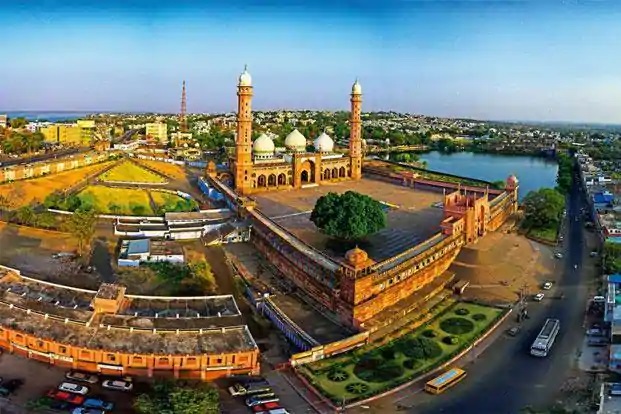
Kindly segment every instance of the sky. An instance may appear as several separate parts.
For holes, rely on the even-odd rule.
[[[29,1],[0,0],[0,35],[5,49],[0,66],[0,110],[136,111],[171,112],[179,111],[182,80],[187,80],[187,112],[222,112],[236,109],[236,80],[246,64],[254,82],[254,109],[309,109],[348,110],[351,84],[357,77],[363,88],[363,111],[391,110],[428,115],[482,119],[621,123],[621,2],[529,1],[446,1],[440,0],[324,1],[267,1],[109,0],[99,2],[39,0]]]

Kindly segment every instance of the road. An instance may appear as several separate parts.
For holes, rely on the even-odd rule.
[[[583,221],[579,218],[582,196],[575,185],[568,201],[565,240],[565,262],[562,274],[558,276],[556,290],[565,294],[564,299],[545,298],[541,303],[531,302],[528,307],[530,319],[523,323],[522,330],[515,339],[503,334],[474,361],[464,366],[468,373],[468,377],[449,391],[437,396],[431,396],[415,388],[393,397],[393,407],[397,403],[406,408],[398,411],[421,414],[443,413],[476,414],[486,413],[503,414],[515,414],[527,406],[544,407],[554,403],[564,379],[568,378],[584,334],[583,324],[588,292],[587,284],[582,281],[582,265],[588,254],[585,247]],[[529,348],[547,317],[559,318],[561,322],[561,329],[551,353],[546,359],[529,356]]]
[[[64,149],[43,154],[36,155],[28,157],[24,157],[15,159],[6,158],[2,161],[0,165],[4,167],[15,165],[27,164],[31,163],[44,161],[48,160],[52,160],[61,157],[65,157],[71,155],[76,155],[90,151],[92,150],[87,147],[82,147],[80,148],[68,148]]]

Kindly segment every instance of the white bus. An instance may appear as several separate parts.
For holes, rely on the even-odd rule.
[[[560,327],[560,322],[558,319],[554,319],[548,318],[545,323],[537,337],[533,343],[530,351],[531,355],[539,357],[543,357],[547,356],[552,346],[559,331]]]

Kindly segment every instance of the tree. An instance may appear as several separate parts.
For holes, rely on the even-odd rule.
[[[141,414],[215,414],[220,412],[219,401],[219,397],[217,391],[208,384],[200,383],[193,387],[180,385],[170,381],[163,380],[155,383],[150,392],[138,396],[134,402],[134,409]]]
[[[23,200],[23,198],[26,196],[22,187],[14,184],[8,193],[0,194],[0,210],[12,210],[16,209]]]
[[[352,191],[348,191],[341,195],[331,192],[319,198],[311,214],[310,220],[320,229],[329,236],[348,241],[354,241],[363,239],[367,236],[380,230],[386,226],[386,216],[382,204],[368,196]]]
[[[523,201],[524,211],[524,225],[529,228],[551,228],[556,227],[560,224],[561,217],[565,204],[565,197],[555,189],[543,188],[536,191],[532,191],[527,194]]]
[[[95,226],[97,222],[97,216],[93,210],[77,209],[65,222],[65,230],[74,236],[78,244],[78,252],[81,256],[86,252],[87,248],[90,252],[90,244],[95,232]]]
[[[11,118],[9,122],[11,126],[11,128],[15,129],[22,128],[26,126],[28,122],[25,117],[18,117],[13,119],[12,120]]]
[[[122,208],[116,202],[112,201],[111,200],[108,204],[108,209],[112,215],[118,215],[120,212]]]
[[[35,213],[33,207],[29,205],[25,205],[27,206],[23,206],[16,210],[14,216],[17,222],[23,225],[29,226],[34,224],[35,218]]]

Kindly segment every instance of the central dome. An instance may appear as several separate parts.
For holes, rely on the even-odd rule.
[[[272,140],[266,134],[262,134],[253,142],[253,152],[259,154],[273,154],[275,150],[275,146]]]
[[[324,131],[322,134],[315,139],[314,144],[315,150],[319,152],[332,152],[334,147],[334,142]]]
[[[288,150],[298,152],[306,152],[306,138],[296,129],[288,134],[285,140],[285,146]]]
[[[247,66],[244,66],[244,71],[240,74],[238,82],[238,86],[252,86],[252,80],[250,75],[247,70]]]

